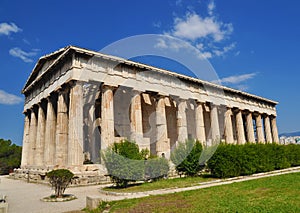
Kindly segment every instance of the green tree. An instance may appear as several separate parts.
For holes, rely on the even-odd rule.
[[[187,140],[187,141],[183,143],[179,143],[177,147],[175,148],[171,154],[171,158],[172,162],[176,165],[176,169],[178,173],[183,174],[189,176],[194,176],[198,174],[204,167],[204,165],[199,162],[202,151],[202,146],[200,142],[198,141],[191,140]]]
[[[52,171],[47,173],[47,176],[52,187],[55,191],[55,195],[58,199],[59,198],[63,197],[63,193],[70,183],[72,178],[73,178],[74,174],[70,171],[66,169],[60,169],[56,170],[52,170]]]
[[[21,161],[21,159],[22,147],[18,146],[14,144],[9,140],[0,139],[0,175],[3,175],[7,174],[15,168],[16,168],[20,167]]]

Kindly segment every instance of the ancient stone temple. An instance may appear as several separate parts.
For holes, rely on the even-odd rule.
[[[246,142],[279,142],[276,121],[276,108],[277,102],[212,83],[132,61],[72,46],[68,46],[55,52],[40,58],[28,79],[22,92],[25,96],[24,113],[25,117],[21,171],[36,170],[42,171],[54,168],[70,168],[76,171],[100,171],[95,167],[101,165],[100,151],[112,144],[126,138],[135,141],[142,148],[148,148],[152,154],[169,157],[172,149],[178,142],[188,139],[198,139],[206,146],[210,146],[217,141],[223,140],[229,143],[242,144]],[[84,164],[84,162],[93,162],[93,165]]]

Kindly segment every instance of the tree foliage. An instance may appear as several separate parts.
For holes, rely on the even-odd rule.
[[[178,143],[177,147],[175,148],[171,154],[171,158],[172,162],[176,165],[176,169],[179,174],[183,174],[189,176],[194,176],[198,174],[204,167],[204,165],[199,162],[202,151],[202,146],[200,142],[199,141],[189,140],[185,141],[187,142],[182,143]]]
[[[52,187],[55,191],[55,195],[58,199],[59,198],[63,197],[63,193],[70,183],[72,178],[73,178],[74,174],[70,171],[66,169],[60,169],[56,170],[52,170],[52,171],[47,173],[47,176]]]
[[[20,167],[21,161],[21,159],[22,147],[18,146],[14,144],[9,140],[0,139],[0,175],[4,175],[9,173],[10,172],[15,168],[16,168]]]

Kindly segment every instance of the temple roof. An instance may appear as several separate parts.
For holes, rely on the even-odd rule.
[[[90,50],[84,48],[73,46],[68,46],[58,50],[54,52],[41,57],[33,69],[29,77],[26,82],[24,87],[22,91],[23,94],[30,88],[48,71],[53,67],[69,53],[73,51],[91,56],[100,57],[104,59],[140,68],[157,72],[164,74],[173,76],[178,78],[212,87],[218,89],[238,94],[259,100],[263,101],[268,102],[275,105],[279,103],[278,102],[265,98],[245,92],[235,89],[206,81],[196,78],[188,76],[171,71],[164,69],[141,63],[125,59],[120,57],[104,54],[96,51]],[[39,71],[43,68],[43,72]]]

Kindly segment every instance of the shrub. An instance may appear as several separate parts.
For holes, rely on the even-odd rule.
[[[52,187],[55,191],[55,196],[59,198],[62,197],[65,190],[67,188],[71,181],[74,175],[73,173],[66,169],[57,169],[59,170],[54,170],[50,172],[47,173],[47,177],[49,178],[50,183]]]
[[[119,143],[114,143],[112,147],[108,148],[107,150],[102,153],[103,159],[109,175],[113,183],[115,183],[117,187],[127,187],[129,181],[143,180],[144,176],[144,160],[142,160],[142,155],[139,151],[138,146],[134,143],[125,140]]]
[[[184,143],[179,143],[176,148],[172,151],[171,155],[171,159],[172,161],[176,166],[176,170],[179,174],[183,174],[189,176],[194,176],[198,174],[204,167],[204,165],[200,165],[199,161],[201,154],[202,150],[202,146],[200,142],[198,141],[188,140]]]
[[[220,144],[215,153],[208,161],[207,165],[210,170],[212,175],[219,178],[233,177],[243,175],[250,175],[255,173],[266,172],[271,171],[277,169],[282,169],[287,168],[291,166],[296,166],[298,162],[300,165],[300,146],[293,147],[275,144],[262,144],[260,143],[258,144],[231,145],[229,144]]]
[[[151,158],[147,160],[145,160],[145,179],[152,180],[156,181],[157,180],[167,176],[169,169],[169,164],[167,159],[163,158]]]
[[[231,177],[238,176],[240,173],[240,166],[239,161],[235,160],[237,159],[237,147],[233,145],[230,145],[220,144],[213,156],[210,158],[207,164],[208,168],[210,168],[212,175],[218,177],[224,178],[225,177]]]

